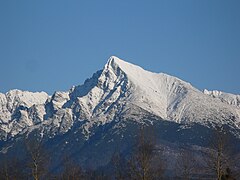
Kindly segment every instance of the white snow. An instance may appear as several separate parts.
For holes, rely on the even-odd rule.
[[[15,89],[14,90],[10,90],[10,91],[6,93],[6,96],[8,103],[9,108],[13,108],[17,106],[18,105],[23,105],[27,107],[30,107],[35,104],[44,104],[48,97],[49,97],[47,93],[43,92],[35,92],[23,91]]]
[[[74,121],[84,121],[81,128],[87,135],[91,135],[91,127],[111,122],[113,120],[123,120],[133,119],[140,122],[148,114],[154,115],[166,120],[189,124],[195,122],[205,125],[217,123],[228,124],[236,128],[240,128],[240,100],[239,96],[218,91],[206,91],[202,92],[192,86],[188,83],[178,78],[162,73],[155,73],[147,71],[140,67],[124,61],[112,55],[102,70],[94,74],[92,78],[86,80],[84,84],[79,86],[75,86],[67,92],[55,92],[51,98],[44,92],[33,93],[28,91],[12,90],[5,94],[0,94],[0,127],[3,131],[12,135],[17,135],[24,127],[29,127],[29,131],[41,127],[52,136],[58,133],[65,133],[74,125]],[[19,112],[21,116],[11,120],[12,113],[21,105],[28,110],[21,109]],[[44,119],[46,114],[48,119]]]
[[[215,90],[211,91],[209,91],[206,89],[204,89],[203,93],[212,97],[220,99],[221,101],[230,105],[232,105],[240,108],[240,95],[236,95],[232,94],[219,91]]]

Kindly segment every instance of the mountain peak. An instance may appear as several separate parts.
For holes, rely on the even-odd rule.
[[[116,56],[111,56],[108,60],[107,64],[112,63],[113,62],[118,64],[119,63],[123,62],[127,63],[123,60],[122,60]]]
[[[30,107],[35,104],[44,104],[45,102],[49,97],[49,95],[47,93],[43,92],[34,92],[24,91],[16,89],[14,89],[9,91],[5,94],[5,95],[9,103],[15,103],[13,102],[23,103],[28,107]]]
[[[231,123],[234,126],[239,127],[240,121],[240,96],[225,93],[211,92],[206,90],[202,93],[188,83],[175,77],[162,73],[156,73],[145,70],[138,66],[125,61],[115,56],[111,56],[103,69],[95,73],[81,85],[72,88],[67,92],[57,92],[50,98],[45,92],[38,92],[34,93],[25,91],[13,90],[5,94],[0,94],[0,132],[3,128],[6,134],[15,135],[27,127],[33,126],[35,122],[43,122],[42,126],[49,125],[45,127],[55,134],[61,126],[65,130],[72,127],[74,121],[80,121],[84,124],[83,128],[87,133],[91,133],[91,128],[96,124],[103,124],[108,123],[114,120],[124,119],[132,119],[138,121],[142,118],[146,117],[150,114],[159,118],[180,123],[198,123],[203,124],[221,122]],[[16,126],[17,131],[11,132],[15,127],[8,123],[18,123]],[[27,120],[21,121],[25,118]]]
[[[105,64],[105,68],[107,68],[107,69],[111,67],[112,68],[114,69],[119,68],[123,70],[123,71],[129,69],[129,66],[137,66],[135,65],[134,65],[123,60],[115,56],[111,56],[108,60],[106,66]]]
[[[115,56],[111,56],[108,60],[106,65],[104,66],[107,67],[105,66],[110,67],[108,66],[116,67],[116,66],[123,70],[123,71],[126,70],[126,71],[136,69],[136,68],[138,69],[145,70],[143,69],[137,65],[127,62]]]
[[[137,81],[141,81],[144,83],[146,79],[144,76],[148,76],[152,74],[156,74],[149,71],[145,70],[139,66],[125,61],[115,56],[111,56],[108,61],[104,68],[106,70],[110,70],[110,69],[114,71],[115,73],[119,72],[119,70],[123,72],[130,80]]]

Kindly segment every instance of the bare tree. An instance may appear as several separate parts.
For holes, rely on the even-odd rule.
[[[154,138],[147,137],[145,134],[145,131],[142,127],[140,130],[140,134],[138,138],[137,150],[135,151],[129,161],[130,174],[130,178],[132,179],[145,180],[160,179],[162,174],[163,174],[163,164],[161,160],[156,153],[155,148],[156,148]],[[154,161],[155,158],[158,158],[158,162]]]
[[[26,179],[25,172],[24,174],[23,162],[18,159],[14,157],[9,158],[9,157],[5,159],[4,159],[0,166],[0,179],[7,180],[17,180]]]
[[[227,168],[224,174],[223,176],[222,174],[221,180],[236,180],[234,177],[234,176],[230,168]]]
[[[47,174],[49,166],[49,157],[43,145],[43,141],[36,138],[30,138],[25,140],[25,143],[27,155],[27,165],[30,171],[30,174],[34,180],[39,180],[44,178]]]
[[[97,170],[93,170],[90,169],[86,170],[86,171],[84,180],[109,180],[112,178],[109,176],[105,173],[103,172],[105,171]]]
[[[82,168],[81,169],[80,165],[76,164],[69,156],[65,156],[63,159],[63,171],[61,175],[61,179],[66,180],[79,180],[84,178],[84,174]]]
[[[176,177],[179,178],[186,180],[190,180],[196,172],[196,165],[197,163],[193,152],[189,150],[185,149],[181,149],[178,155],[175,166],[176,172]]]
[[[127,169],[127,162],[125,158],[118,152],[115,152],[112,157],[111,161],[114,167],[114,179],[119,180],[124,180],[128,178],[129,177]]]
[[[206,156],[205,155],[205,160],[207,167],[208,170],[213,173],[216,179],[220,180],[225,176],[227,172],[231,172],[228,170],[234,169],[234,161],[235,161],[233,152],[232,151],[233,146],[230,143],[230,137],[227,131],[222,127],[217,127],[212,134],[212,137],[210,137],[209,145],[209,149]]]

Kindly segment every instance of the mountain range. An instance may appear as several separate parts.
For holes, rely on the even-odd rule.
[[[142,124],[153,125],[157,134],[161,137],[161,142],[169,147],[187,143],[194,145],[204,146],[204,139],[206,139],[209,131],[217,125],[223,125],[228,127],[235,138],[240,140],[240,95],[236,95],[219,91],[198,90],[189,83],[175,77],[162,73],[156,73],[150,72],[136,65],[124,61],[115,56],[111,56],[103,68],[95,73],[81,85],[74,86],[67,92],[57,91],[51,96],[44,92],[32,92],[17,90],[11,90],[5,94],[0,93],[0,152],[3,153],[13,150],[19,140],[20,139],[34,133],[43,138],[46,138],[49,143],[49,147],[56,150],[56,159],[61,155],[62,151],[67,152],[74,155],[81,151],[80,161],[87,166],[94,161],[95,166],[105,165],[109,162],[111,154],[117,146],[121,146],[121,151],[126,151],[131,140],[137,133],[137,125]],[[100,157],[98,153],[104,151],[104,155]]]

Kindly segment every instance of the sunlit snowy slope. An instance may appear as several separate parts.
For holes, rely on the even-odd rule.
[[[112,55],[102,70],[98,71],[82,85],[72,87],[68,92],[56,92],[50,97],[45,92],[35,93],[17,90],[12,90],[5,94],[0,94],[0,139],[5,140],[17,135],[30,132],[37,129],[44,135],[53,137],[58,134],[63,134],[67,132],[77,124],[79,128],[87,139],[93,134],[93,127],[110,123],[113,121],[130,121],[143,122],[143,120],[150,120],[150,116],[156,117],[161,121],[169,121],[181,124],[190,125],[194,123],[210,127],[219,124],[225,124],[236,129],[240,129],[240,96],[216,91],[201,91],[195,88],[191,84],[175,77],[162,73],[154,73],[147,71],[136,65],[130,64]]]

